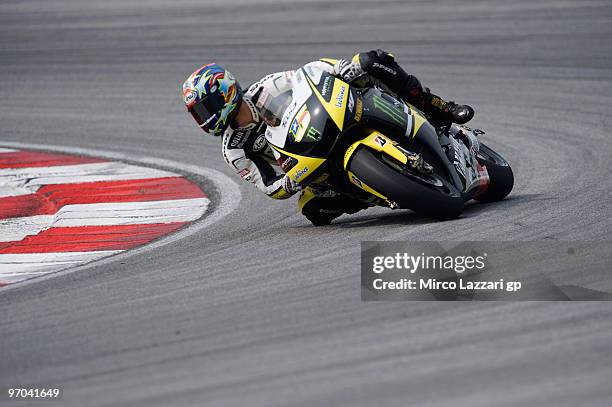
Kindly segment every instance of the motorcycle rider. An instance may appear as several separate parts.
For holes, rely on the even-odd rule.
[[[244,92],[232,74],[214,62],[200,68],[190,75],[183,85],[183,93],[185,105],[198,124],[205,132],[215,136],[223,135],[222,151],[225,160],[243,180],[253,183],[262,191],[274,199],[286,199],[302,189],[280,169],[282,163],[270,162],[271,152],[265,138],[267,125],[276,126],[274,113],[283,112],[271,112],[265,102],[290,88],[296,71],[287,71],[268,75],[250,86]],[[312,69],[321,69],[339,78],[353,86],[364,87],[376,85],[394,94],[423,111],[431,121],[438,125],[461,124],[467,123],[474,115],[474,110],[469,106],[446,101],[421,85],[420,80],[406,72],[400,67],[391,53],[379,49],[357,54],[351,59],[323,59],[304,65]],[[315,225],[325,225],[344,213],[354,213],[369,206],[333,191],[308,186],[303,190],[298,203],[300,211]]]

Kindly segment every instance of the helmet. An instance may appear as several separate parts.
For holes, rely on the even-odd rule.
[[[183,93],[185,105],[198,124],[206,133],[216,136],[221,135],[227,128],[238,112],[242,99],[242,90],[239,84],[231,73],[215,63],[203,66],[190,75],[183,85]]]

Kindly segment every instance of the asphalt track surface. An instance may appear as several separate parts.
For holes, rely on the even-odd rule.
[[[608,302],[436,303],[360,303],[359,242],[363,240],[608,240],[612,229],[611,205],[612,7],[608,1],[452,1],[274,2],[228,1],[207,5],[201,1],[9,1],[0,3],[0,139],[107,150],[149,156],[217,169],[232,175],[221,159],[219,140],[204,138],[181,106],[179,85],[192,70],[212,59],[229,66],[245,85],[268,72],[292,68],[322,56],[348,56],[357,51],[381,47],[394,51],[399,62],[439,94],[477,107],[475,125],[488,131],[483,139],[511,162],[517,178],[512,198],[494,205],[473,205],[456,221],[440,223],[406,212],[374,210],[343,218],[330,227],[312,228],[296,211],[295,202],[273,202],[248,185],[240,185],[242,199],[237,210],[205,230],[160,248],[0,293],[0,387],[53,382],[64,386],[64,406],[364,406],[368,405],[487,406],[610,406],[612,369],[612,304]],[[609,276],[591,283],[612,289]]]

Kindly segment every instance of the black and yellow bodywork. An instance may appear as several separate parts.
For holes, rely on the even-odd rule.
[[[419,110],[376,88],[355,88],[328,73],[323,73],[316,84],[306,73],[304,77],[312,93],[301,106],[297,106],[295,115],[288,117],[288,132],[283,148],[271,144],[287,165],[282,168],[293,180],[303,186],[314,184],[327,184],[334,189],[362,200],[393,207],[393,199],[379,185],[371,185],[352,170],[351,164],[359,150],[366,149],[383,161],[399,167],[406,166],[418,155],[433,149],[434,153],[428,152],[427,158],[436,162],[436,170],[448,180],[447,189],[458,189],[458,184],[451,165],[437,143],[436,132]]]

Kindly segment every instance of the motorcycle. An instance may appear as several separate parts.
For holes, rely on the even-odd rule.
[[[310,69],[306,66],[297,70],[296,81],[276,126],[267,126],[266,139],[278,162],[291,179],[303,187],[330,189],[372,206],[408,209],[442,220],[457,218],[464,211],[464,203],[471,199],[483,202],[500,201],[511,192],[514,181],[512,169],[503,157],[481,142],[476,155],[475,146],[469,142],[485,132],[454,124],[442,129],[434,127],[417,108],[376,87],[356,88],[325,72]]]

